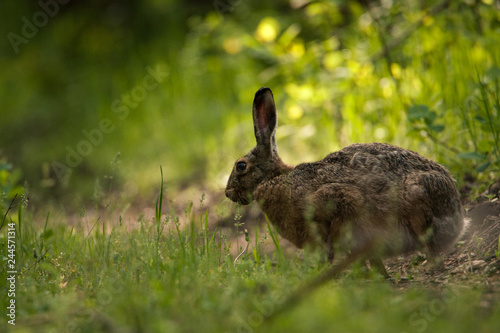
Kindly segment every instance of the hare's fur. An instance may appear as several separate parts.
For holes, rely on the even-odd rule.
[[[333,257],[334,245],[349,249],[361,247],[370,242],[375,242],[384,251],[384,255],[393,255],[423,249],[431,255],[437,255],[452,246],[461,233],[464,225],[459,196],[454,181],[446,169],[437,163],[409,150],[383,143],[354,144],[330,154],[320,161],[290,166],[282,162],[278,155],[274,136],[277,124],[277,115],[271,91],[267,88],[261,88],[256,94],[253,107],[254,123],[257,146],[236,162],[226,188],[226,195],[232,200],[246,205],[255,199],[274,226],[275,225],[282,236],[301,249],[306,243],[325,246],[331,260]]]

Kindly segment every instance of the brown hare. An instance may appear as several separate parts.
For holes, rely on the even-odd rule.
[[[277,113],[272,93],[269,88],[261,88],[256,92],[253,104],[253,115],[254,129],[257,145],[247,154],[236,161],[226,187],[225,195],[233,201],[245,205],[255,199],[281,235],[301,249],[306,244],[325,246],[329,261],[334,259],[334,248],[351,250],[358,249],[372,242],[383,252],[377,251],[366,256],[372,263],[385,272],[380,257],[401,254],[421,249],[431,256],[435,256],[451,247],[465,228],[458,192],[453,179],[445,168],[437,163],[409,150],[383,143],[353,144],[329,155],[320,161],[292,166],[286,164],[279,158],[275,137],[277,122]]]

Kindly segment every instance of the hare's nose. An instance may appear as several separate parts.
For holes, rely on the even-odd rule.
[[[230,199],[231,201],[236,202],[239,200],[237,192],[234,189],[230,188],[228,189],[226,189],[225,192],[226,197]]]

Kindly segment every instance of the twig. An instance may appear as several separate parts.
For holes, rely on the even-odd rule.
[[[13,205],[13,204],[15,200],[16,199],[18,194],[16,193],[10,204],[5,213],[3,218],[2,223],[0,227],[0,231],[3,228],[5,220],[9,211],[13,208],[14,208],[18,205],[14,206]]]
[[[447,8],[450,4],[450,0],[445,0],[438,4],[433,7],[426,13],[416,22],[399,37],[394,39],[389,44],[383,45],[383,49],[374,54],[371,58],[371,62],[375,62],[381,57],[385,55],[387,51],[396,47],[408,38],[417,30],[422,26],[424,22],[424,18],[427,16],[434,16]]]
[[[141,262],[147,267],[148,267],[148,264],[141,259],[140,257],[136,256],[136,260],[137,259]]]
[[[243,255],[247,252],[250,242],[250,240],[247,229],[245,229],[245,239],[247,243],[245,248],[235,259],[233,263],[233,265],[236,265],[237,260]]]
[[[49,246],[40,258],[31,266],[24,271],[24,273],[30,270],[35,266],[42,260],[44,259],[49,250],[50,250],[51,246]]]
[[[371,9],[369,9],[368,12],[377,25],[378,25],[379,29],[377,29],[379,37],[379,39],[382,45],[382,50],[378,52],[381,52],[381,56],[383,55],[385,58],[387,65],[388,70],[392,78],[395,79],[391,68],[392,60],[390,52],[390,49],[387,43],[383,30],[387,30],[387,28],[385,29],[380,21],[377,17],[377,16],[372,13]]]
[[[266,321],[272,321],[275,317],[299,304],[302,299],[313,292],[318,288],[329,281],[338,277],[340,273],[354,262],[372,250],[375,245],[375,241],[371,241],[362,247],[356,249],[342,261],[323,274],[317,277],[297,290],[279,307],[265,318]]]
[[[429,139],[434,142],[442,146],[450,151],[455,154],[457,155],[461,152],[459,150],[451,146],[446,142],[442,140],[439,140],[438,138],[428,131],[425,131]]]
[[[99,221],[100,219],[100,215],[92,227],[89,231],[87,235],[84,240],[80,246],[79,250],[81,250],[82,247],[85,243],[89,236],[92,231],[96,225]]]

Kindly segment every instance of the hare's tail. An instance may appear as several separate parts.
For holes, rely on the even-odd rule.
[[[434,228],[432,237],[428,243],[429,249],[432,255],[438,255],[448,250],[460,239],[467,229],[470,219],[464,218],[461,213],[457,212],[456,214],[450,216],[435,218],[433,225]]]

